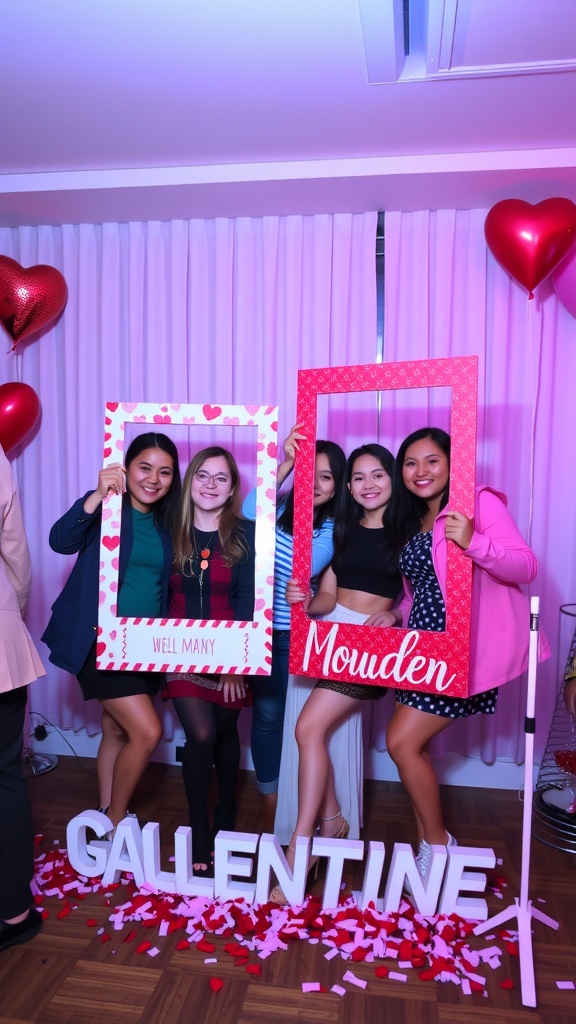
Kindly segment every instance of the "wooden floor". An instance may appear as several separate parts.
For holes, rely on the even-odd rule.
[[[77,910],[59,920],[57,898],[44,901],[49,914],[41,934],[28,944],[5,951],[0,957],[0,1024],[235,1024],[306,1022],[313,1024],[357,1024],[362,1021],[386,1024],[467,1024],[472,1014],[477,1024],[573,1024],[576,1019],[576,990],[559,990],[556,981],[576,981],[576,855],[555,850],[533,839],[530,896],[538,908],[561,923],[558,932],[533,923],[537,1009],[522,1007],[518,957],[505,953],[499,970],[482,970],[487,977],[486,994],[465,995],[459,985],[420,980],[417,970],[409,969],[406,983],[375,977],[375,964],[346,964],[339,956],[327,962],[323,946],[299,941],[261,961],[262,975],[249,975],[220,950],[224,940],[216,939],[218,964],[206,966],[206,953],[192,949],[177,951],[178,934],[153,938],[161,953],[153,958],[136,953],[140,939],[151,937],[141,925],[134,943],[122,942],[127,926],[105,945],[86,921],[91,917],[105,925],[108,913],[102,893],[90,895]],[[492,847],[503,863],[501,871],[508,883],[504,902],[490,895],[490,911],[496,913],[519,893],[522,806],[516,793],[451,787],[443,793],[448,824],[463,844]],[[41,849],[50,849],[56,840],[64,847],[66,824],[77,812],[96,804],[94,762],[62,757],[54,771],[32,778],[30,784],[36,830],[45,837]],[[163,836],[170,837],[177,826],[186,822],[185,800],[178,767],[154,764],[149,767],[133,804],[141,821],[160,821]],[[364,838],[379,838],[388,844],[413,841],[413,831],[405,797],[399,784],[367,782]],[[239,829],[257,831],[259,804],[252,773],[241,773]],[[364,990],[347,985],[344,998],[332,993],[302,993],[302,982],[319,979],[326,988],[339,983],[350,966],[368,984]],[[213,993],[208,982],[212,974],[225,980],[223,990]],[[501,988],[502,979],[513,978],[513,989]],[[486,938],[472,938],[471,945],[486,946]]]

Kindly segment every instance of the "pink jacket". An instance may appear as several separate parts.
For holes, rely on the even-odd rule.
[[[530,616],[528,599],[518,584],[528,584],[536,577],[538,561],[524,540],[506,506],[506,496],[487,487],[479,487],[476,493],[474,531],[469,548],[463,554],[473,560],[471,616],[469,694],[474,695],[500,685],[518,676],[526,670],[528,662]],[[442,594],[446,598],[446,541],[443,524],[450,507],[446,507],[437,517],[433,530],[432,559]],[[404,596],[401,605],[403,626],[407,625],[413,598],[412,587],[404,578]],[[539,661],[550,656],[550,648],[544,635],[540,633]]]

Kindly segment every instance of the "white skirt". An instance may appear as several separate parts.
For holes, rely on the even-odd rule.
[[[359,704],[346,721],[335,730],[329,740],[328,749],[335,772],[336,793],[342,815],[350,824],[349,839],[358,839],[363,822],[363,750],[361,705]],[[283,845],[288,844],[296,824],[298,808],[298,768],[299,754],[295,736],[295,726],[300,713],[318,680],[309,677],[289,675],[284,721],[277,807],[275,821],[275,833]],[[368,617],[337,604],[333,612],[323,618],[328,621],[362,624]]]

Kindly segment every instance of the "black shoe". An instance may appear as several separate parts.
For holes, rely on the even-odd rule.
[[[41,929],[43,924],[43,920],[42,916],[37,909],[31,908],[26,918],[19,922],[14,924],[0,921],[0,952],[12,946],[25,943],[35,937]]]

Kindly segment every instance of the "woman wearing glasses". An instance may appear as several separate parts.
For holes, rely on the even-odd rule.
[[[179,618],[234,620],[252,620],[254,607],[255,525],[241,516],[241,504],[239,472],[232,454],[221,447],[213,446],[202,450],[193,458],[185,474],[180,509],[173,541],[175,559],[171,581],[170,615]],[[246,700],[245,680],[240,676],[196,674],[168,674],[163,692],[164,699],[171,698],[186,736],[182,768],[192,827],[193,864],[196,874],[212,874],[213,836],[221,829],[234,829],[236,813],[235,791],[240,757],[240,743],[237,728],[239,713]],[[219,793],[212,827],[209,820],[208,803],[212,764],[216,771]]]

